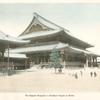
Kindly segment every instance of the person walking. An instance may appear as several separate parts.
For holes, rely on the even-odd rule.
[[[84,72],[80,71],[81,76],[84,74],[82,73]]]
[[[96,71],[95,73],[94,71],[94,77],[98,76],[97,75]]]
[[[78,76],[76,72],[75,75],[75,79],[78,79]]]
[[[91,78],[93,76],[93,72],[90,72]]]

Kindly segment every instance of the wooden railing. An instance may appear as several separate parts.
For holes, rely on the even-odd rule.
[[[9,65],[8,65],[8,62],[0,62],[0,69],[8,68],[8,69],[11,68],[11,69],[23,69],[26,68],[30,66],[28,64],[17,62],[16,63],[14,62],[13,64],[12,62],[9,62]],[[10,67],[8,68],[8,67]]]
[[[3,67],[8,67],[8,62],[0,62],[0,68]],[[9,67],[12,67],[13,65],[13,63],[9,62]]]
[[[67,67],[84,67],[84,63],[80,62],[64,62],[66,63],[62,62],[61,65]],[[44,62],[39,65],[41,66],[47,66],[51,63],[49,62]]]
[[[84,63],[80,62],[65,62],[65,66],[68,67],[84,67]]]

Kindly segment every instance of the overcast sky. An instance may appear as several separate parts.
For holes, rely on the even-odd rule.
[[[9,34],[13,36],[17,36],[23,32],[30,22],[32,20],[33,16],[33,12],[36,12],[42,16],[55,23],[69,30],[70,30],[71,33],[70,34],[93,45],[95,46],[95,48],[91,48],[90,50],[96,53],[100,54],[100,44],[99,46],[100,38],[100,4],[92,3],[93,4],[89,3],[88,4],[84,3],[85,4],[76,3],[56,4],[43,4],[39,3],[41,4],[0,4],[0,30],[7,34]]]

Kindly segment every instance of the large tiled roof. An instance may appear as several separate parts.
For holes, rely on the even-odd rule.
[[[13,53],[26,53],[37,52],[50,51],[54,49],[54,48],[59,49],[60,49],[64,48],[68,46],[68,44],[58,43],[59,44],[54,44],[46,45],[38,46],[26,47],[20,48],[22,47],[14,49],[10,49],[10,52]]]
[[[56,30],[44,31],[35,32],[31,32],[30,34],[23,35],[18,38],[21,39],[25,39],[23,40],[29,39],[33,38],[32,39],[34,38],[46,36],[56,34],[62,31],[63,30],[58,29]]]
[[[52,22],[48,20],[36,13],[35,13],[31,22],[29,25],[22,34],[20,34],[19,38],[24,40],[33,39],[33,40],[37,38],[38,40],[38,36],[39,37],[43,38],[41,37],[47,37],[49,35],[50,36],[58,33],[59,34],[62,30],[63,32],[61,33],[63,33],[67,36],[65,36],[67,40],[68,38],[70,42],[71,40],[71,43],[77,44],[79,46],[83,46],[83,48],[85,48],[94,47],[92,45],[77,38],[71,35],[70,31]]]
[[[22,48],[10,49],[11,54],[12,53],[21,53],[26,54],[31,53],[44,52],[53,50],[55,48],[59,50],[62,49],[67,50],[67,52],[72,53],[79,53],[90,54],[94,54],[92,52],[85,50],[74,47],[67,44],[62,43],[58,42],[60,43],[46,45],[39,46],[25,47]]]
[[[24,40],[17,38],[11,36],[4,33],[0,31],[0,43],[6,44],[10,43],[8,44],[18,44],[29,43],[29,40],[25,41],[27,40]]]

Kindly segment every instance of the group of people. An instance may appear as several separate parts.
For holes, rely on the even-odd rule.
[[[77,74],[77,71],[74,75],[75,79],[78,79],[79,76],[83,77],[81,76],[83,76],[83,72],[81,70],[79,74],[79,71]],[[97,77],[97,72],[93,71],[95,72],[91,71],[90,74],[91,77]]]
[[[92,77],[96,77],[97,75],[97,73],[95,72],[90,72],[90,76]]]
[[[77,78],[78,80],[78,73],[77,72],[74,74],[76,80]],[[84,75],[83,74],[82,70],[81,72],[80,70],[80,76]]]

